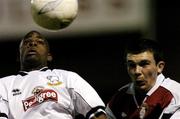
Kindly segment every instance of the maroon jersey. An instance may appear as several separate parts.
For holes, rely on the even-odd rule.
[[[108,103],[107,106],[106,110],[110,117],[114,119],[170,119],[170,118],[174,112],[175,113],[178,108],[176,109],[180,105],[177,105],[175,97],[176,92],[172,91],[174,89],[164,86],[167,85],[162,83],[165,82],[163,81],[168,82],[164,80],[171,80],[169,82],[171,86],[172,80],[163,78],[163,75],[161,75],[155,85],[147,94],[143,95],[134,89],[134,87],[133,83],[126,85],[118,90]],[[179,83],[173,82],[172,86],[176,85],[176,86],[180,87]]]

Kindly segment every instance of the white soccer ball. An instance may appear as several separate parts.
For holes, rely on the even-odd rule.
[[[36,24],[46,29],[53,30],[59,30],[65,28],[70,25],[75,18],[76,18],[78,11],[78,0],[31,0],[31,13],[32,17]]]

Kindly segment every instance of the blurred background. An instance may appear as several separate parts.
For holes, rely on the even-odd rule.
[[[54,60],[51,65],[52,67],[69,70],[76,72],[82,76],[86,80],[95,88],[104,101],[106,103],[117,89],[130,81],[123,63],[123,58],[122,56],[124,43],[129,39],[136,38],[141,36],[160,41],[165,48],[167,61],[166,68],[164,72],[166,75],[177,81],[180,81],[179,65],[180,57],[179,37],[180,31],[180,22],[179,6],[174,1],[172,2],[156,0],[79,0],[79,11],[77,17],[69,27],[58,31],[49,31],[38,26],[33,20],[31,16],[30,5],[30,0],[0,0],[0,73],[0,77],[15,74],[19,71],[18,52],[18,46],[21,39],[25,34],[31,30],[39,30],[49,40]]]

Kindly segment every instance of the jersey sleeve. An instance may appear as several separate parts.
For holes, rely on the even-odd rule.
[[[106,109],[105,110],[109,119],[116,119],[116,118],[115,114],[116,116],[118,111],[119,111],[119,107],[121,107],[120,102],[119,104],[120,100],[118,99],[122,98],[120,95],[120,91],[117,91],[111,98],[107,104]]]
[[[0,84],[0,119],[7,119],[8,117],[9,110],[8,112],[9,109],[8,108],[7,94],[6,90],[5,89],[4,85],[2,85],[1,81]]]
[[[177,82],[168,78],[168,79],[165,80],[161,86],[167,89],[172,93],[173,97],[172,101],[171,102],[166,109],[165,108],[164,114],[170,114],[172,115],[170,119],[175,119],[179,118],[180,114],[180,94],[179,92],[180,88],[180,84]]]
[[[179,109],[169,118],[172,119],[178,119],[180,116],[180,109]]]
[[[113,113],[108,104],[107,105],[105,110],[108,117],[108,119],[116,119],[115,115]]]
[[[101,113],[105,113],[104,109],[105,105],[104,103],[98,94],[92,86],[86,81],[77,74],[76,73],[72,73],[71,76],[72,79],[70,80],[72,81],[71,84],[70,84],[73,89],[73,101],[75,106],[75,110],[79,113],[84,115],[85,116],[91,117],[93,115],[97,115]]]

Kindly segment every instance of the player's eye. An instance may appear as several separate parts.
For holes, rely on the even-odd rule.
[[[144,60],[140,62],[139,65],[140,66],[144,67],[150,64],[150,62],[146,60]]]
[[[42,39],[37,39],[37,43],[40,44],[45,44],[44,40]]]
[[[24,40],[23,43],[23,45],[26,45],[30,42],[28,40]]]
[[[137,65],[133,62],[127,62],[127,66],[130,68],[135,68],[136,66]]]

